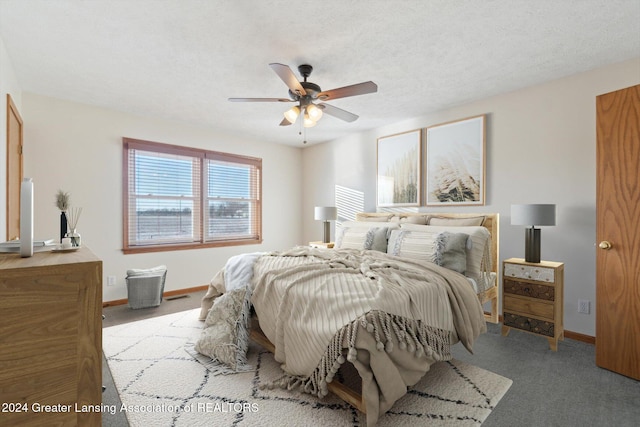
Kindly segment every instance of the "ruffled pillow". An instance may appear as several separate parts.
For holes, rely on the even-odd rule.
[[[464,275],[467,268],[467,250],[471,249],[472,243],[467,234],[461,233],[453,233],[445,231],[438,234],[436,238],[434,259],[434,263],[448,269],[455,271]]]
[[[246,297],[248,292],[244,289],[236,289],[223,294],[215,300],[212,308],[209,312],[205,321],[205,326],[194,348],[199,353],[207,356],[213,360],[205,365],[212,372],[225,374],[250,370],[253,369],[247,365],[246,355],[249,343],[247,326],[249,313]]]

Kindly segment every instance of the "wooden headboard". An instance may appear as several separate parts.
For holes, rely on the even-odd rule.
[[[484,217],[482,226],[488,229],[491,235],[492,245],[492,271],[498,274],[499,256],[499,213],[442,213],[438,212],[431,213],[421,212],[417,213],[397,212],[383,212],[381,213],[359,213],[355,216],[357,221],[370,221],[374,220],[381,221],[397,221],[402,222],[403,218],[412,217],[425,217],[425,221],[431,217],[440,218],[462,219]]]

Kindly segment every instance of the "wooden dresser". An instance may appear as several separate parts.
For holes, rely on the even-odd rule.
[[[538,263],[527,263],[524,259],[513,258],[503,261],[503,320],[502,335],[506,336],[512,327],[546,337],[549,342],[551,350],[557,351],[558,340],[564,339],[563,320],[563,293],[564,263],[542,261]]]
[[[102,262],[86,247],[77,251],[60,253],[40,252],[29,258],[22,258],[17,254],[0,254],[0,405],[0,425],[11,426],[49,425],[80,426],[101,426],[102,376]]]

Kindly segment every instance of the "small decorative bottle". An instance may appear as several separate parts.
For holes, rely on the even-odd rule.
[[[69,237],[71,240],[72,247],[80,247],[81,245],[81,237],[80,233],[77,232],[75,228],[68,232],[67,232],[65,237]]]

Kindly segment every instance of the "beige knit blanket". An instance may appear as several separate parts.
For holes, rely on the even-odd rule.
[[[473,289],[463,276],[428,262],[421,263],[395,257],[377,251],[329,250],[299,247],[286,252],[262,256],[254,263],[253,290],[252,301],[264,333],[275,346],[275,357],[289,375],[306,377],[323,370],[319,365],[332,343],[343,329],[368,313],[383,313],[376,322],[369,322],[368,331],[375,335],[378,347],[389,341],[392,335],[418,354],[426,353],[438,360],[450,358],[449,346],[459,340],[470,350],[474,339],[486,329],[482,308]]]
[[[299,247],[286,252],[244,256],[231,266],[228,279],[223,268],[214,278],[203,300],[200,318],[204,320],[217,297],[239,286],[253,291],[251,300],[264,333],[275,346],[275,359],[281,362],[286,374],[274,384],[291,389],[296,388],[321,397],[328,393],[327,389],[341,365],[348,359],[356,368],[362,380],[362,396],[365,402],[368,426],[374,426],[379,416],[385,412],[438,361],[451,359],[450,346],[460,340],[470,352],[477,336],[486,331],[482,308],[473,288],[463,276],[428,262],[413,261],[373,251],[328,250]],[[232,276],[242,278],[238,284],[226,283]],[[239,330],[247,326],[240,320]]]

